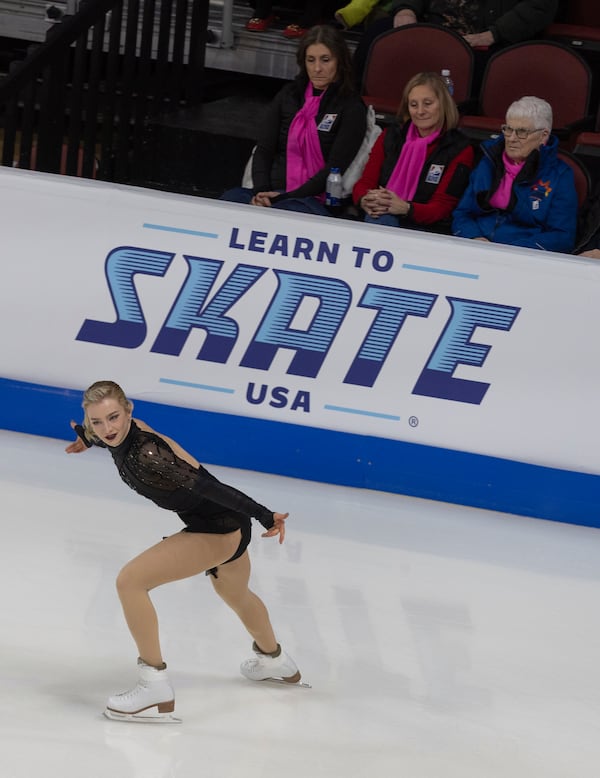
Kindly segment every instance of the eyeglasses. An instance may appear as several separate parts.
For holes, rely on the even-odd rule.
[[[528,138],[532,134],[536,132],[542,131],[546,128],[527,129],[523,128],[514,128],[507,125],[502,125],[501,130],[504,136],[507,137],[511,136],[514,133],[518,139],[524,140]]]

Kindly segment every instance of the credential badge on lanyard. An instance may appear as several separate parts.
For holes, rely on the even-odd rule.
[[[432,164],[429,169],[426,179],[426,183],[437,184],[440,182],[445,166],[443,165]]]
[[[318,126],[318,131],[329,132],[331,129],[334,123],[337,118],[337,114],[326,114],[323,118]]]

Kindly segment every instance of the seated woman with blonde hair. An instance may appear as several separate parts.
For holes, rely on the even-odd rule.
[[[419,73],[408,82],[404,90],[398,113],[398,121],[383,132],[374,145],[362,176],[353,188],[353,200],[365,213],[365,222],[391,226],[415,228],[445,233],[449,232],[451,213],[465,190],[474,161],[474,151],[468,138],[457,127],[459,117],[457,108],[441,76],[436,73]]]

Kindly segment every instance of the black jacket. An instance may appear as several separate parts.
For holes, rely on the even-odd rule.
[[[286,152],[288,132],[292,121],[298,111],[303,106],[306,81],[300,78],[284,86],[267,108],[252,164],[253,187],[255,192],[280,190],[285,193],[279,198],[318,196],[325,191],[327,177],[331,167],[339,167],[342,175],[358,153],[366,131],[366,107],[357,93],[342,94],[338,84],[331,84],[322,98],[316,120],[318,126],[326,115],[335,117],[328,131],[319,129],[318,133],[325,166],[301,186],[291,192],[286,192]]]
[[[596,249],[600,249],[600,185],[599,183],[592,194],[584,204],[581,209],[579,217],[577,241],[574,253],[579,253]]]
[[[554,20],[558,9],[558,0],[484,0],[478,4],[478,13],[479,28],[477,32],[491,31],[497,43],[511,44],[531,39],[535,37]],[[404,8],[413,10],[417,17],[418,21],[444,25],[443,15],[444,7],[452,4],[451,0],[404,0],[393,7],[393,14]]]

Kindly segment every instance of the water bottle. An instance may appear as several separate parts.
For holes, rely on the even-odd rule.
[[[332,167],[328,176],[326,184],[326,195],[325,202],[326,206],[334,212],[338,212],[341,210],[342,200],[342,176],[338,167]]]
[[[441,69],[441,75],[451,97],[455,96],[454,95],[454,83],[449,69]]]

